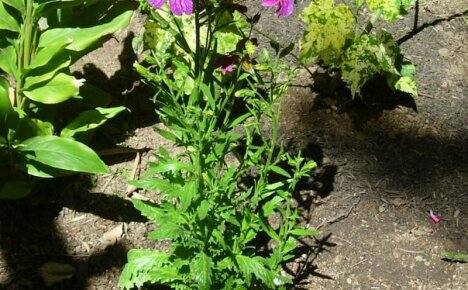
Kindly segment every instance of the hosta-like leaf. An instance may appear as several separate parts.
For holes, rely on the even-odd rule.
[[[62,43],[52,44],[46,47],[40,48],[31,62],[28,68],[31,69],[37,68],[45,65],[49,63],[63,48],[69,44],[69,42],[64,42],[66,43]]]
[[[408,9],[414,4],[415,0],[366,0],[368,8],[375,14],[379,13],[387,21],[393,21],[403,15],[406,14]]]
[[[348,6],[341,4],[334,6],[334,0],[318,0],[312,2],[309,7],[305,8],[301,14],[301,19],[307,24],[301,42],[300,57],[306,61],[313,60],[318,58],[324,61],[326,65],[338,65],[340,59],[343,53],[343,48],[347,40],[353,38],[355,21],[352,13]]]
[[[133,14],[133,11],[126,11],[108,23],[87,28],[60,28],[50,29],[41,34],[38,46],[42,48],[52,45],[60,46],[69,43],[65,47],[66,49],[76,51],[82,51],[102,37],[106,35],[111,34],[127,26]]]
[[[23,13],[25,12],[25,1],[23,0],[1,0],[0,2],[2,2],[14,8],[20,12]]]
[[[79,116],[70,123],[64,128],[62,130],[60,135],[63,137],[72,137],[76,134],[80,132],[84,132],[95,129],[104,124],[108,120],[114,117],[121,112],[125,110],[125,107],[121,106],[120,107],[108,108],[96,108],[95,110],[91,110],[85,111],[79,114]]]
[[[19,32],[20,28],[20,27],[15,18],[6,10],[4,5],[3,2],[0,2],[0,30],[11,30],[9,31]]]
[[[15,149],[24,154],[27,154],[28,158],[52,167],[70,171],[93,173],[107,173],[107,168],[104,163],[92,149],[83,144],[68,138],[53,136],[38,136],[27,139],[20,144]]]
[[[0,69],[1,69],[16,79],[18,79],[19,75],[16,62],[17,58],[16,55],[16,51],[13,45],[11,45],[4,47],[0,47]]]
[[[24,91],[24,95],[30,99],[34,101],[39,102],[45,104],[55,104],[63,102],[69,99],[78,95],[81,82],[77,80],[73,77],[64,73],[59,73],[49,81],[44,84],[36,87],[28,88],[28,90]]]

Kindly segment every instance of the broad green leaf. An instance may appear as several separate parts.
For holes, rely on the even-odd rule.
[[[8,181],[2,185],[1,183],[0,186],[0,200],[5,199],[19,199],[24,197],[28,195],[32,190],[32,185],[24,181],[20,180],[10,180],[12,181]]]
[[[29,158],[29,153],[22,157],[24,157],[22,162],[17,162],[17,168],[25,172],[29,175],[38,177],[43,178],[53,178],[62,176],[66,176],[76,174],[76,172],[64,170],[45,165],[45,164],[41,163]],[[31,157],[34,158],[34,156]]]
[[[0,47],[0,69],[1,69],[7,73],[12,76],[17,80],[19,77],[19,73],[17,67],[16,61],[17,59],[16,55],[16,51],[13,45],[11,45],[4,47]]]
[[[66,45],[65,48],[74,51],[83,51],[102,37],[106,35],[111,34],[127,26],[133,14],[133,11],[127,11],[107,23],[87,28],[61,28],[49,29],[40,35],[38,47],[43,48],[52,45],[60,46],[61,45]]]
[[[83,144],[68,138],[53,136],[36,136],[28,139],[16,147],[18,151],[28,155],[28,158],[52,167],[70,171],[92,173],[107,173],[107,168],[104,163],[92,149]]]
[[[0,2],[0,30],[9,30],[14,32],[18,32],[20,31],[20,27],[15,18],[6,10],[4,5],[3,2]]]
[[[417,88],[416,83],[413,77],[411,77],[403,76],[402,78],[401,76],[395,84],[395,88],[398,90],[411,94],[411,95],[416,97],[417,95]]]
[[[153,250],[145,249],[131,249],[128,253],[128,261],[119,279],[118,284],[121,287],[125,289],[130,289],[141,286],[147,282],[153,283],[158,282],[168,281],[171,279],[162,279],[158,276],[164,265],[168,264],[171,254]],[[174,269],[174,278],[176,278],[176,269]]]
[[[67,43],[62,43],[52,44],[46,47],[40,48],[31,62],[28,68],[28,69],[32,69],[40,67],[45,65],[49,63],[65,46],[69,44],[69,42],[65,42]]]
[[[308,7],[303,10],[300,16],[302,21],[306,23],[306,27],[301,42],[300,57],[305,61],[312,61],[318,58],[324,61],[325,64],[334,66],[338,65],[343,52],[346,41],[354,37],[354,30],[355,22],[354,17],[349,7],[343,4],[334,5],[334,0],[318,0],[312,2]]]
[[[15,142],[21,142],[32,137],[39,136],[46,136],[53,135],[54,130],[53,125],[49,122],[43,121],[39,119],[30,118],[25,115],[19,119],[18,125],[15,129],[13,138]]]
[[[30,99],[34,101],[46,104],[55,104],[63,102],[73,97],[77,96],[79,92],[79,88],[82,84],[81,81],[76,79],[72,76],[68,75],[64,73],[59,73],[49,81],[43,85],[38,85],[37,89],[35,86],[29,87],[24,91],[24,95]]]
[[[49,63],[45,65],[27,72],[27,76],[25,80],[24,86],[24,90],[31,90],[38,87],[43,85],[48,82],[55,77],[63,70],[69,67],[71,63],[69,57],[54,59]]]
[[[9,87],[10,89],[9,83],[6,79],[0,76],[0,124],[4,124],[1,122],[5,121],[5,119],[9,114],[13,113],[13,107],[10,99],[9,92]]]
[[[212,259],[203,252],[201,252],[195,257],[194,261],[190,264],[191,272],[193,279],[198,283],[198,289],[203,290],[211,290],[212,277],[211,279],[212,273],[213,263]]]
[[[20,12],[23,13],[25,12],[25,1],[23,0],[1,0],[0,2],[2,2],[14,8]]]
[[[407,13],[408,9],[414,4],[415,0],[366,0],[368,6],[372,13],[376,14],[380,14],[386,21],[393,21],[399,18],[403,15]]]
[[[341,66],[342,70],[342,78],[350,88],[353,96],[357,93],[362,86],[377,73],[381,70],[378,55],[382,53],[379,48],[381,48],[375,38],[364,35],[355,39],[354,43],[347,49]]]
[[[252,258],[247,256],[241,255],[236,255],[236,261],[239,267],[239,269],[243,274],[246,284],[249,285],[250,283],[252,274],[258,279],[264,283],[267,287],[272,288],[274,287],[274,276],[275,278],[274,272],[270,270],[265,267],[264,259],[257,256]]]
[[[108,108],[97,108],[94,110],[90,110],[82,112],[70,123],[62,129],[60,136],[65,137],[73,137],[76,133],[89,131],[97,128],[102,125],[108,120],[114,117],[118,114],[126,109],[125,107],[121,106],[120,107]]]

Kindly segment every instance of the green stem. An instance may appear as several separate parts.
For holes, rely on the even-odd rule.
[[[24,83],[24,77],[23,73],[29,65],[31,61],[33,47],[32,46],[35,41],[34,25],[33,4],[33,0],[26,0],[26,7],[25,14],[23,18],[23,28],[21,32],[20,43],[20,47],[18,57],[18,68],[21,74],[17,80],[16,95],[16,103],[18,107],[22,110],[24,110],[26,103],[26,97],[25,99],[22,92]]]

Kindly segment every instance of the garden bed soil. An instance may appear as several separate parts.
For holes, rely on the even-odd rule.
[[[301,71],[284,100],[280,135],[296,151],[301,149],[304,155],[318,163],[308,187],[299,191],[297,198],[302,221],[312,229],[319,228],[321,235],[303,241],[296,260],[288,264],[288,272],[296,276],[294,289],[468,289],[468,264],[442,260],[442,251],[468,252],[468,59],[466,2],[433,0],[419,2],[419,28],[412,33],[414,11],[390,28],[403,41],[402,46],[407,58],[417,65],[419,96],[416,100],[417,110],[399,106],[392,110],[377,112],[365,106],[357,111],[350,110],[342,103],[332,101],[312,90],[314,81],[306,70]],[[171,146],[154,132],[152,127],[158,124],[149,98],[151,93],[139,87],[138,77],[130,69],[135,57],[131,50],[131,37],[141,31],[143,17],[138,13],[129,29],[119,33],[98,50],[85,57],[76,68],[78,74],[84,74],[87,80],[113,92],[118,103],[127,105],[133,111],[110,123],[99,135],[100,145],[117,143],[137,150],[124,154],[113,153],[104,159],[110,164],[110,173],[98,176],[82,176],[51,181],[43,185],[38,193],[24,200],[0,203],[0,289],[117,289],[118,278],[126,261],[126,253],[130,248],[152,247],[165,248],[167,244],[157,244],[147,239],[147,233],[155,226],[146,222],[132,206],[127,191],[126,178],[135,166],[137,151],[141,158],[138,168],[142,171],[160,146]],[[276,19],[270,11],[265,11],[260,27],[286,42],[300,37],[296,18]],[[62,280],[49,288],[44,285],[41,275]],[[443,220],[435,224],[428,216],[427,210],[434,210]],[[72,266],[64,273],[59,273],[50,262]],[[158,199],[143,192],[136,192],[151,199]],[[122,137],[120,133],[124,127],[128,133]],[[304,7],[307,1],[299,1],[298,6]]]

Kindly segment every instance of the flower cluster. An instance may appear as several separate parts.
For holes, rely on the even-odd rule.
[[[262,5],[265,7],[270,7],[277,6],[278,8],[276,12],[278,16],[283,16],[285,17],[290,15],[293,11],[294,0],[262,0]],[[175,15],[190,14],[193,12],[193,0],[168,0],[170,9]],[[164,4],[167,0],[148,0],[149,4],[155,8],[160,9]]]

